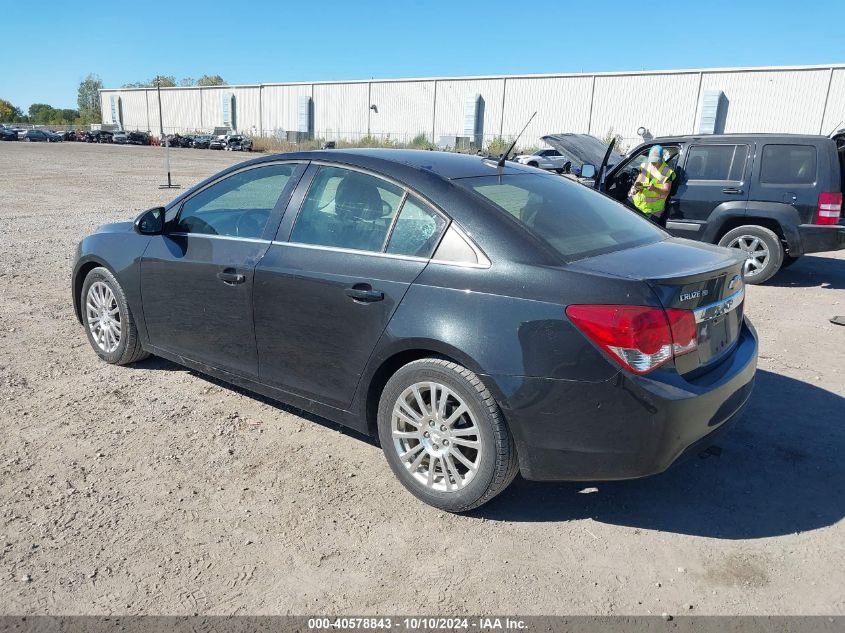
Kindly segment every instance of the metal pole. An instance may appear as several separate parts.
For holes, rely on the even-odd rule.
[[[165,137],[163,129],[163,119],[160,87],[161,81],[160,76],[156,76],[156,82],[160,121],[160,131],[161,137],[164,141],[165,145],[165,154],[167,177],[167,184],[158,185],[160,189],[180,188],[180,185],[172,183],[171,177],[170,156],[169,152],[170,148],[169,144],[169,140]]]

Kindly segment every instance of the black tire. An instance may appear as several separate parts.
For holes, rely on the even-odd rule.
[[[526,164],[529,166],[537,168],[539,167],[539,164],[535,161],[531,161]]]
[[[86,277],[81,290],[80,302],[83,324],[91,347],[100,358],[109,364],[125,365],[140,361],[150,355],[141,348],[138,330],[122,288],[112,273],[104,267],[98,267],[91,270]],[[110,352],[105,351],[99,347],[89,326],[88,310],[86,308],[86,300],[90,287],[97,282],[102,282],[107,285],[112,292],[118,307],[121,327],[120,339],[116,349]]]
[[[802,256],[795,256],[785,255],[782,263],[781,268],[787,268],[791,266],[800,260]]]
[[[744,279],[746,283],[755,285],[765,283],[781,268],[784,257],[784,248],[779,236],[769,229],[758,225],[744,225],[727,232],[719,241],[720,246],[737,248],[739,250],[744,250],[740,245],[743,241],[747,242],[756,239],[762,243],[768,251],[768,255],[763,261],[762,267],[747,270]]]
[[[432,506],[453,513],[466,512],[485,504],[501,492],[512,482],[518,471],[517,453],[512,436],[492,395],[474,373],[459,364],[440,358],[424,358],[410,363],[399,369],[387,382],[381,396],[378,413],[378,430],[380,442],[389,465],[400,482],[417,498]],[[416,383],[434,381],[443,385],[461,398],[475,420],[481,445],[480,459],[476,473],[462,488],[448,492],[434,490],[417,481],[401,459],[393,440],[391,426],[394,406],[407,388]]]

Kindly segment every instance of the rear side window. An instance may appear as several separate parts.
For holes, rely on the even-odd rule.
[[[396,213],[399,208],[404,192],[400,187],[376,177],[341,168],[331,167],[321,167],[310,186],[290,238],[290,242],[368,251],[381,252]]]
[[[685,169],[686,180],[723,181],[742,181],[748,154],[748,145],[697,145],[690,148]]]
[[[390,253],[429,258],[447,221],[430,209],[423,203],[413,196],[409,196],[404,203],[394,226],[386,252]]]
[[[815,146],[797,145],[767,145],[763,147],[760,175],[760,182],[768,184],[812,184],[816,182],[817,162],[817,154]]]
[[[662,240],[666,235],[649,221],[618,203],[584,186],[556,176],[532,175],[519,175],[491,176],[461,179],[456,182],[473,190],[507,213],[531,234],[548,244],[565,259],[569,261]]]

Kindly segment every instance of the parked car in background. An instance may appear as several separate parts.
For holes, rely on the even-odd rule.
[[[53,132],[60,136],[63,141],[71,141],[75,140],[75,131],[71,130],[64,130],[58,131],[58,130]]]
[[[86,142],[88,139],[88,132],[85,130],[76,130],[74,133],[74,140],[77,142]]]
[[[192,139],[190,136],[185,136],[178,134],[172,134],[166,135],[163,139],[160,144],[163,145],[167,144],[171,147],[191,147]]]
[[[544,149],[540,149],[529,155],[519,155],[514,158],[516,162],[530,166],[548,170],[563,171],[565,164],[569,159],[553,148],[548,148]]]
[[[61,142],[63,137],[48,130],[31,129],[25,131],[21,139],[26,142]]]
[[[128,132],[122,131],[117,131],[112,136],[112,142],[115,144],[127,144],[129,140]]]
[[[86,133],[86,141],[90,143],[112,143],[114,134],[113,132],[105,130],[93,130]]]
[[[210,141],[212,140],[212,136],[208,135],[200,135],[193,137],[192,146],[193,148],[202,149],[208,149]]]
[[[845,178],[845,129],[829,137],[808,135],[742,134],[662,137],[638,146],[621,162],[597,180],[596,187],[618,200],[623,201],[653,145],[662,144],[665,159],[677,173],[667,205],[666,231],[674,235],[736,249],[747,258],[746,281],[754,285],[767,281],[783,267],[792,265],[804,254],[845,249],[845,226],[841,218],[843,182]]]
[[[0,127],[0,141],[15,141],[19,140],[18,134],[15,129],[5,127]]]
[[[148,133],[140,131],[132,131],[128,133],[128,138],[127,143],[134,145],[150,145],[151,143],[150,135]]]
[[[251,152],[253,146],[252,141],[250,138],[240,135],[230,135],[225,138],[225,149],[229,151],[244,151]]]
[[[133,222],[105,225],[79,243],[72,275],[73,307],[94,352],[107,363],[130,364],[152,353],[378,437],[390,467],[402,484],[422,501],[453,513],[475,509],[503,491],[518,473],[532,480],[609,480],[641,477],[664,471],[683,454],[702,451],[741,414],[751,394],[756,370],[757,338],[744,313],[743,259],[729,250],[673,238],[640,215],[582,185],[530,167],[459,154],[391,149],[304,152],[263,157],[228,168],[190,189],[165,206],[146,211]]]
[[[214,150],[222,150],[226,148],[227,140],[227,135],[218,135],[220,136],[212,137],[209,143],[208,148]]]

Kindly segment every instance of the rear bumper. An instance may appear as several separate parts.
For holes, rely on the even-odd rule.
[[[803,224],[798,227],[801,246],[801,254],[830,251],[845,249],[845,227],[841,224],[826,226]]]
[[[592,383],[509,376],[486,376],[501,394],[500,405],[516,441],[521,473],[526,479],[590,481],[638,478],[663,472],[684,453],[706,448],[713,439],[740,417],[752,392],[757,362],[757,336],[747,321],[743,326],[736,349],[725,361],[701,378],[688,382],[671,370],[659,370],[650,376],[636,376],[621,372],[608,382]]]

